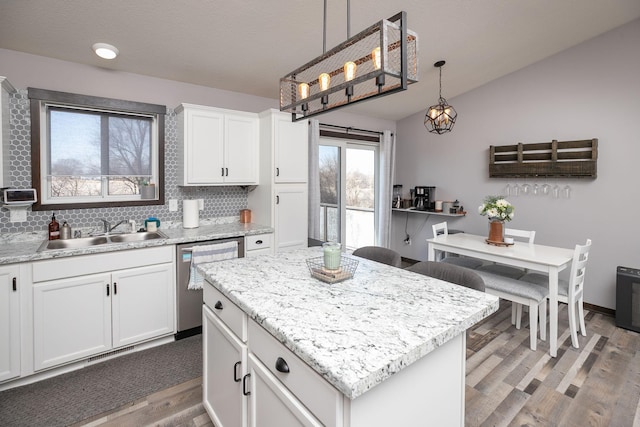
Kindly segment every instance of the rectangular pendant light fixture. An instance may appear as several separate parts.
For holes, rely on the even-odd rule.
[[[280,110],[292,113],[292,122],[304,119],[332,110],[376,97],[382,96],[405,90],[410,84],[418,81],[418,35],[406,27],[406,12],[401,12],[386,20],[382,20],[280,79]]]

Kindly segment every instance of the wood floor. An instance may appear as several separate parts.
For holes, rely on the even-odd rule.
[[[579,336],[580,349],[572,348],[569,333],[566,306],[562,305],[560,311],[558,358],[548,356],[548,343],[538,341],[538,351],[529,350],[528,324],[524,315],[522,329],[518,330],[510,323],[510,305],[503,302],[499,311],[469,331],[467,337],[466,414],[466,426],[585,426],[640,427],[640,334],[616,328],[613,317],[589,311],[586,316],[587,337]],[[159,392],[115,410],[84,421],[76,426],[213,426],[202,405],[201,379],[199,378]]]

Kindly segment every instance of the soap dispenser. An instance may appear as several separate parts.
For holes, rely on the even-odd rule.
[[[55,212],[54,214],[53,212],[51,221],[48,225],[48,239],[51,240],[58,240],[60,237],[59,224],[56,219],[55,216]]]
[[[60,229],[60,239],[71,239],[72,237],[72,233],[71,228],[67,222],[68,221],[64,221],[62,226]]]

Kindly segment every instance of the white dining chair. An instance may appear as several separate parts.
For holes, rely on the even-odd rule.
[[[573,347],[579,348],[577,336],[578,320],[581,334],[586,337],[586,326],[584,320],[583,295],[586,266],[588,260],[591,244],[591,240],[588,238],[585,245],[576,245],[574,251],[569,280],[559,280],[558,287],[558,301],[568,305],[569,323]],[[535,285],[541,285],[548,286],[548,276],[540,273],[526,273],[520,280],[529,282]]]
[[[540,327],[539,329],[540,339],[544,341],[546,338],[546,301],[548,294],[548,287],[542,286],[512,278],[495,274],[488,272],[475,270],[476,272],[483,280],[485,284],[485,292],[499,297],[512,302],[512,306],[516,304],[527,306],[529,310],[530,348],[535,351],[537,347],[538,323]],[[520,330],[520,322],[516,322],[516,328]]]
[[[451,264],[472,269],[475,269],[479,267],[483,264],[482,261],[473,258],[458,256],[449,256],[445,253],[441,253],[437,261]],[[448,226],[446,221],[432,225],[433,236],[434,238],[440,235],[448,235]]]
[[[520,268],[498,264],[489,264],[478,267],[479,270],[512,278],[517,279],[524,275],[527,271]],[[529,244],[533,244],[535,239],[535,231],[522,230],[509,228],[505,228],[504,236],[511,237],[515,239],[523,239]]]

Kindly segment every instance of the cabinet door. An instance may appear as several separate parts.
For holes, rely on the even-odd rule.
[[[202,185],[223,182],[224,164],[224,115],[218,112],[195,109],[184,110],[186,114],[185,131],[185,167],[186,180],[185,185]]]
[[[112,303],[113,333],[113,347],[115,348],[128,345],[154,337],[174,333],[175,304],[173,280],[174,276],[173,264],[161,264],[157,265],[125,270],[112,274],[112,286],[113,290]]]
[[[243,394],[243,378],[247,372],[247,348],[223,322],[205,306],[203,306],[203,404],[214,424],[220,427],[247,426],[247,412],[246,399]]]
[[[19,276],[19,266],[0,267],[0,381],[2,381],[19,376],[20,372],[20,317],[19,308],[20,308],[18,280]]]
[[[279,114],[274,118],[275,158],[275,176],[274,178],[276,183],[308,183],[308,126],[305,121],[296,122],[292,122],[290,114]]]
[[[280,184],[275,186],[275,191],[276,197],[275,204],[275,225],[276,251],[292,248],[303,248],[307,247],[307,237],[308,233],[307,214],[308,209],[307,192],[307,184],[300,184],[284,185]]]
[[[249,357],[250,382],[249,409],[249,427],[281,427],[318,426],[322,425],[287,388],[282,385],[254,355],[250,352]]]
[[[41,283],[33,285],[34,347],[34,365],[35,371],[109,350],[111,346],[111,287],[109,274],[97,274],[74,279],[65,279]]]
[[[225,146],[224,150],[225,166],[225,174],[224,183],[253,184],[257,183],[258,169],[257,163],[258,157],[258,117],[240,115],[225,114]]]

